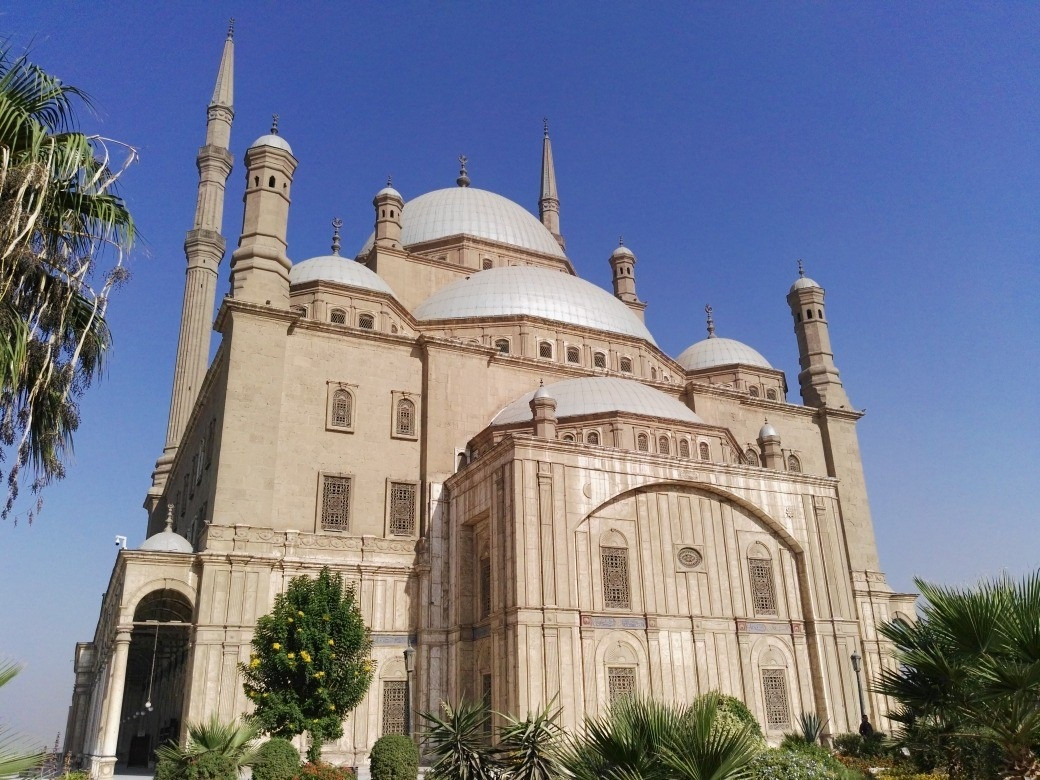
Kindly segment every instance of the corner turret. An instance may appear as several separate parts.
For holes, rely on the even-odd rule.
[[[403,199],[399,192],[392,187],[392,179],[388,177],[386,186],[376,194],[373,200],[373,205],[375,209],[375,245],[381,247],[399,248],[401,243]]]
[[[639,300],[636,291],[636,283],[634,273],[636,258],[633,252],[624,245],[623,237],[619,237],[619,245],[613,252],[609,260],[611,266],[614,295],[620,300],[639,317],[642,322],[645,318],[646,303]]]

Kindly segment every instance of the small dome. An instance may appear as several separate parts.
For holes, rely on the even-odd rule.
[[[472,187],[452,187],[423,194],[408,202],[402,212],[401,244],[405,247],[455,235],[464,234],[522,248],[561,258],[565,256],[557,241],[539,219],[519,205],[498,194]],[[373,232],[358,254],[367,254],[374,242]]]
[[[289,275],[290,285],[295,285],[317,280],[332,282],[394,295],[393,291],[384,279],[359,262],[338,255],[328,255],[312,258],[295,264],[291,267]]]
[[[138,550],[156,552],[193,553],[192,544],[184,537],[172,531],[172,518],[168,517],[164,530],[149,537],[140,546]]]
[[[530,402],[538,392],[550,393],[557,401],[556,415],[558,419],[582,415],[615,412],[625,412],[657,417],[691,423],[704,423],[701,418],[676,398],[636,381],[611,377],[585,377],[557,382],[547,387],[541,387],[524,395],[510,403],[493,418],[491,425],[501,425],[529,421],[531,417]]]
[[[803,276],[800,276],[792,285],[789,292],[793,292],[800,289],[813,288],[820,288],[819,284],[811,278]]]
[[[691,345],[678,356],[677,361],[686,371],[695,371],[723,365],[740,364],[769,369],[773,368],[762,355],[749,346],[733,339],[710,337]]]
[[[263,146],[269,146],[281,149],[292,155],[292,149],[286,140],[278,134],[266,134],[257,139],[249,148],[251,149]]]
[[[628,247],[623,245],[619,245],[612,253],[613,258],[628,257],[635,258],[634,254]]]
[[[376,194],[375,199],[379,199],[385,196],[393,197],[403,202],[403,198],[397,190],[388,184]]]
[[[601,288],[581,278],[562,272],[531,266],[512,266],[485,270],[441,287],[412,312],[417,320],[460,319],[515,315],[527,315],[608,332],[632,336],[657,345],[644,323],[622,302]]]
[[[533,393],[532,399],[550,399],[555,400],[553,396],[543,384]]]
[[[766,422],[760,430],[758,436],[759,439],[765,439],[771,437],[779,437],[778,433],[772,425]]]

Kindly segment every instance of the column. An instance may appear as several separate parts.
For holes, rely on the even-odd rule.
[[[105,727],[101,747],[101,755],[92,757],[91,778],[107,778],[114,774],[117,744],[121,722],[121,711],[124,695],[125,681],[128,655],[131,638],[131,626],[119,626],[116,635],[112,660],[111,684],[106,703]]]

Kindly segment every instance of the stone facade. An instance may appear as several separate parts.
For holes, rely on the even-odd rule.
[[[861,715],[849,655],[861,652],[867,678],[888,661],[875,627],[898,615],[913,616],[913,596],[892,593],[880,571],[851,407],[834,367],[820,286],[797,283],[789,296],[802,364],[802,405],[788,400],[782,371],[737,363],[689,371],[643,336],[631,251],[610,258],[622,314],[635,320],[628,331],[550,317],[529,302],[522,285],[510,311],[420,319],[415,310],[446,286],[485,272],[523,280],[527,267],[573,275],[563,255],[467,231],[466,215],[445,215],[443,234],[406,247],[401,242],[410,207],[389,187],[375,197],[375,235],[355,260],[338,257],[338,231],[329,263],[343,272],[292,283],[286,228],[296,160],[281,137],[268,134],[246,152],[245,228],[232,259],[233,295],[222,302],[215,322],[221,344],[200,385],[185,366],[199,351],[195,325],[215,303],[186,290],[185,312],[172,415],[184,417],[157,463],[147,500],[149,542],[119,554],[93,641],[78,645],[67,749],[89,761],[95,776],[111,775],[116,762],[146,760],[156,741],[214,713],[229,719],[249,710],[236,666],[248,657],[253,627],[292,578],[330,566],[354,585],[372,635],[376,677],[367,698],[346,720],[344,738],[325,749],[328,759],[358,766],[382,732],[407,728],[414,715],[462,698],[484,699],[494,711],[523,714],[556,699],[569,729],[628,692],[679,701],[713,689],[743,698],[773,740],[792,728],[799,712],[814,710],[834,733],[856,729]],[[559,204],[546,133],[540,229],[562,248]],[[607,379],[650,387],[654,405],[610,404]],[[200,186],[200,210],[219,214],[224,185],[208,171]],[[497,412],[544,384],[531,400],[531,418],[494,425]],[[565,408],[553,394],[570,381],[598,403]],[[194,552],[160,547],[169,504],[173,529]],[[868,692],[865,711],[881,725],[886,703]],[[797,316],[813,306],[812,322]]]

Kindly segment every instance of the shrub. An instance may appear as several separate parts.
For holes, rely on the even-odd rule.
[[[799,738],[785,739],[781,745],[780,750],[794,753],[811,758],[818,762],[839,777],[843,775],[847,767],[841,762],[827,749],[819,745],[806,742]]]
[[[743,701],[732,696],[719,694],[719,709],[720,713],[731,716],[741,723],[753,726],[754,734],[759,737],[763,736],[762,730],[755,717]]]
[[[809,751],[772,749],[762,752],[750,762],[748,780],[842,780],[847,777],[845,769],[840,764],[836,767],[825,762]]]
[[[293,780],[354,780],[355,776],[353,771],[348,767],[342,767],[323,762],[313,763],[309,762],[302,765],[299,772]]]
[[[300,755],[296,748],[287,740],[283,738],[273,738],[259,746],[257,758],[253,765],[252,777],[256,780],[291,780],[300,773]]]
[[[857,733],[848,733],[836,735],[833,740],[835,750],[844,755],[865,758],[879,757],[887,755],[885,747],[885,735],[879,731],[867,736],[863,736]]]
[[[376,741],[372,748],[370,756],[370,770],[372,780],[416,780],[418,774],[419,758],[418,749],[410,737],[398,734],[390,734],[382,737]]]

